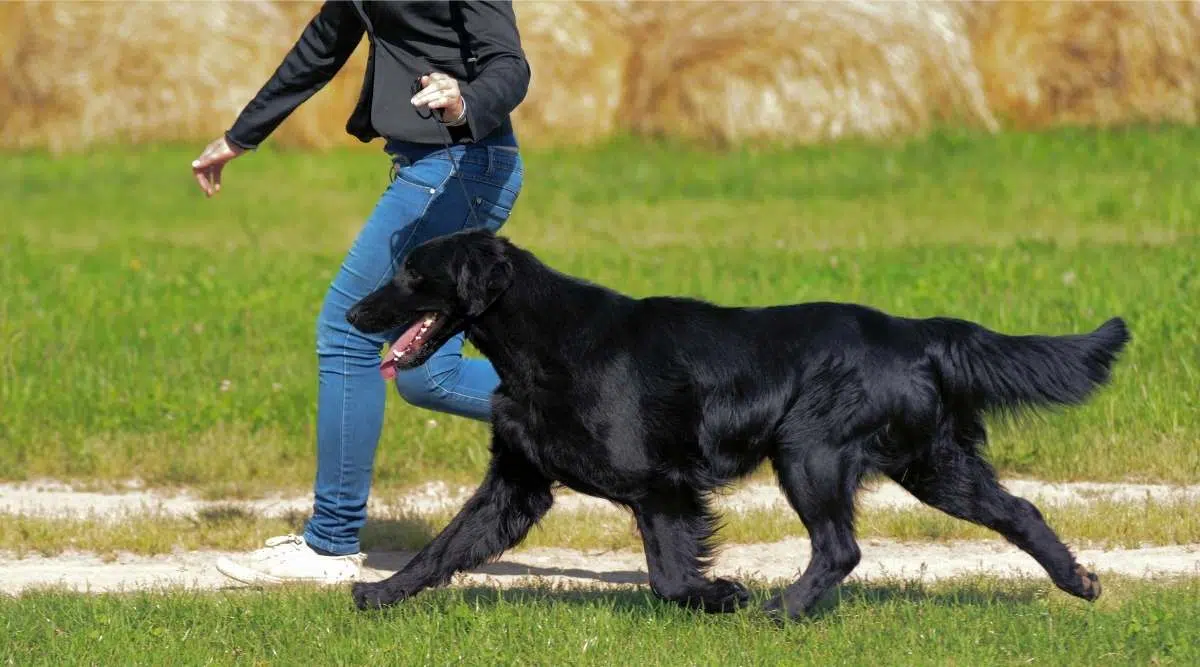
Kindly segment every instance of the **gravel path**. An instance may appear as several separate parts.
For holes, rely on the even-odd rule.
[[[0,556],[0,591],[13,595],[30,587],[61,586],[80,591],[98,592],[171,587],[213,589],[242,587],[219,574],[211,564],[224,552],[202,551],[149,557],[126,554],[108,562],[90,554],[65,554],[53,557],[7,558]],[[911,580],[929,581],[966,574],[1046,577],[1033,558],[1001,541],[970,541],[930,544],[874,539],[861,541],[863,560],[850,579],[859,580],[900,577]],[[609,586],[644,585],[648,581],[643,554],[633,551],[603,552],[550,548],[529,548],[508,553],[500,560],[457,578],[455,585],[511,586],[529,582],[531,577],[544,584]],[[1077,551],[1079,561],[1100,574],[1115,573],[1132,576],[1200,575],[1200,544],[1151,548]],[[725,546],[719,553],[713,571],[717,575],[773,581],[795,577],[810,555],[809,540],[796,538],[774,543]],[[381,579],[402,566],[412,554],[389,552],[368,554],[366,579]]]
[[[21,558],[0,553],[0,591],[14,595],[28,588],[52,585],[93,592],[168,587],[217,589],[241,586],[221,576],[211,565],[223,552],[199,551],[157,556],[120,555],[114,561],[83,552]],[[81,492],[56,482],[16,484],[0,484],[0,513],[45,516],[104,516],[118,519],[144,511],[188,515],[207,508],[236,506],[263,516],[309,511],[310,498],[277,496],[245,501],[209,501],[187,493],[172,494],[134,489],[120,493]],[[851,578],[859,580],[898,577],[927,581],[973,573],[995,575],[1045,577],[1034,559],[1002,541],[969,541],[931,544],[872,539],[861,541],[864,559]],[[535,578],[541,582],[568,585],[645,585],[645,558],[637,551],[599,552],[552,548],[527,548],[508,553],[501,560],[459,577],[457,584],[514,585]],[[1013,479],[1005,484],[1010,491],[1040,504],[1085,504],[1103,500],[1122,501],[1200,499],[1200,486],[1082,483],[1051,483]],[[1130,549],[1086,549],[1078,552],[1080,561],[1097,571],[1139,576],[1182,574],[1200,575],[1200,544]],[[717,575],[773,580],[793,578],[807,561],[811,549],[806,539],[791,539],[773,543],[723,546],[713,572]],[[472,489],[432,482],[401,494],[380,494],[372,506],[423,514],[456,509]],[[787,507],[774,485],[747,485],[721,496],[718,503],[726,511]],[[863,507],[910,507],[919,504],[895,485],[886,481],[860,494]],[[369,553],[366,578],[379,579],[402,566],[411,553]],[[612,508],[608,503],[574,493],[559,493],[555,513]]]
[[[308,512],[311,508],[311,496],[272,496],[251,500],[204,500],[191,493],[168,493],[133,489],[119,493],[102,493],[78,491],[58,482],[34,482],[15,484],[0,484],[0,513],[45,516],[122,516],[132,512],[153,511],[170,515],[191,515],[206,508],[235,506],[259,516],[276,516],[294,512]],[[1200,499],[1200,485],[1184,486],[1108,483],[1050,483],[1033,480],[1010,480],[1005,483],[1010,492],[1039,504],[1056,505],[1109,500],[1123,502],[1145,500]],[[377,494],[370,503],[373,509],[389,509],[424,514],[456,510],[472,491],[471,487],[449,485],[442,482],[431,482],[398,494]],[[778,488],[771,484],[749,484],[719,496],[716,503],[723,509],[732,511],[773,508],[787,509],[787,504]],[[860,507],[914,508],[920,503],[893,482],[885,481],[859,492]],[[556,495],[555,512],[615,509],[609,502],[563,490]]]

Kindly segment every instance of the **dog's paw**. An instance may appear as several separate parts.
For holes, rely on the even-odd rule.
[[[711,611],[722,612],[733,612],[748,605],[751,597],[747,588],[741,582],[720,578],[715,580],[707,593],[712,603]]]
[[[1086,600],[1091,601],[1096,600],[1100,595],[1102,591],[1102,587],[1096,574],[1088,570],[1084,566],[1080,565],[1076,568],[1075,572],[1079,579],[1078,584],[1080,590],[1071,592]]]
[[[683,596],[677,601],[688,607],[700,609],[708,613],[728,613],[736,611],[749,603],[750,593],[743,585],[736,581],[720,578],[710,582],[705,586]]]
[[[762,610],[768,618],[781,627],[790,621],[798,621],[808,618],[809,614],[804,609],[801,602],[794,600],[789,600],[786,592],[773,597],[762,605]]]
[[[392,589],[382,582],[371,583],[365,582],[357,582],[352,587],[352,596],[358,609],[365,610],[380,609],[391,606],[403,600],[405,596],[401,593]]]
[[[787,608],[783,595],[777,595],[772,598],[763,604],[762,609],[771,619],[779,622],[793,617]]]

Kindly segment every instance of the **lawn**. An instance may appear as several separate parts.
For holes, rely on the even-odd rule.
[[[470,588],[429,591],[397,608],[365,614],[353,610],[346,590],[289,589],[171,594],[151,592],[91,596],[51,592],[31,594],[19,600],[0,598],[0,664],[39,665],[90,664],[316,664],[722,665],[835,664],[930,665],[1061,665],[1196,664],[1200,656],[1195,630],[1200,624],[1200,580],[1142,581],[1108,577],[1104,595],[1094,606],[1068,596],[1042,582],[1023,580],[953,580],[931,585],[880,582],[848,584],[827,598],[814,619],[777,627],[755,610],[711,617],[655,601],[644,588],[622,591]],[[758,603],[777,590],[761,586],[753,588]]]
[[[1189,128],[1161,127],[1105,132],[1075,130],[994,136],[948,133],[893,146],[848,143],[788,151],[711,153],[678,145],[617,140],[598,148],[530,151],[526,156],[526,188],[505,231],[561,270],[638,295],[686,294],[732,305],[815,300],[852,300],[908,316],[953,315],[1009,333],[1087,332],[1114,314],[1127,318],[1135,338],[1108,388],[1082,409],[994,423],[992,456],[1003,474],[1055,479],[1197,481],[1200,477],[1200,275],[1200,185],[1195,166],[1200,134]],[[312,477],[316,379],[313,328],[318,305],[348,243],[387,181],[387,158],[375,150],[346,150],[323,154],[262,150],[230,165],[220,197],[204,200],[187,168],[200,146],[102,149],[67,159],[36,153],[8,155],[0,164],[0,409],[0,478],[54,477],[100,483],[137,477],[152,485],[190,485],[215,495],[310,487]],[[375,475],[381,489],[434,478],[475,480],[487,458],[485,425],[413,409],[392,395]]]

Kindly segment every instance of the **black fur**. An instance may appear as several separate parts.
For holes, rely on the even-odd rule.
[[[355,584],[353,594],[359,608],[391,605],[491,559],[516,544],[551,507],[554,483],[630,507],[643,537],[652,592],[664,599],[711,611],[731,611],[749,602],[745,588],[734,582],[706,577],[714,528],[708,494],[771,460],[784,493],[808,530],[814,550],[805,572],[767,607],[793,617],[807,613],[819,598],[851,572],[861,558],[854,531],[854,496],[864,476],[882,472],[923,501],[953,516],[987,526],[1036,558],[1059,588],[1090,601],[1101,593],[1097,578],[1078,564],[1032,504],[1005,491],[982,455],[985,410],[1080,403],[1109,378],[1110,368],[1129,337],[1123,321],[1113,318],[1091,334],[1066,336],[1006,336],[962,320],[900,318],[854,304],[819,303],[761,308],[722,307],[687,298],[635,298],[556,272],[513,243],[484,231],[469,231],[427,242],[413,251],[393,282],[358,303],[346,317],[364,332],[382,332],[409,325],[424,311],[437,310],[446,322],[434,344],[461,330],[492,361],[502,381],[493,398],[491,466],[481,486],[451,523],[404,568],[383,582]]]

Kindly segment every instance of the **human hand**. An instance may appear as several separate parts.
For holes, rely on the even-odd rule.
[[[221,187],[221,172],[226,163],[245,152],[243,149],[228,143],[223,136],[209,144],[198,158],[192,162],[193,173],[201,189],[210,197],[219,192]]]
[[[459,83],[456,79],[440,72],[435,72],[428,75],[422,76],[419,81],[422,89],[409,100],[416,108],[425,107],[432,110],[440,110],[442,123],[456,124],[462,120],[465,113],[465,104],[461,94]]]

